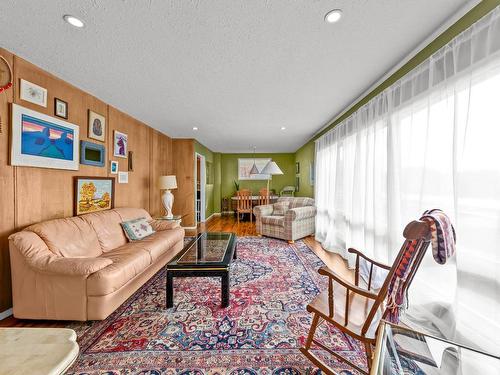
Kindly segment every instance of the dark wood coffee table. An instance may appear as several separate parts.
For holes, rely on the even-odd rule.
[[[167,308],[173,307],[173,277],[221,277],[221,291],[222,307],[227,307],[229,304],[229,277],[231,260],[236,259],[236,235],[233,233],[221,232],[207,232],[199,234],[181,251],[166,265],[167,272],[166,291]]]

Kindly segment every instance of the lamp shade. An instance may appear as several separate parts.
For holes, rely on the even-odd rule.
[[[263,169],[260,173],[263,174],[276,175],[280,175],[284,174],[282,171],[275,162],[271,160],[268,163]]]
[[[166,176],[160,176],[159,179],[158,186],[159,184],[159,189],[164,190],[176,189],[177,187],[176,175],[168,175]]]
[[[255,163],[255,161],[249,173],[251,175],[259,174],[260,173]]]

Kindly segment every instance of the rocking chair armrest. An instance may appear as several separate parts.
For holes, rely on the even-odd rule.
[[[356,254],[357,256],[361,257],[367,261],[377,266],[386,270],[390,270],[391,268],[391,266],[378,262],[370,258],[358,250],[353,248],[349,248],[348,251],[350,253]]]
[[[378,295],[367,290],[359,287],[344,279],[338,275],[333,271],[326,266],[322,266],[317,272],[321,275],[327,276],[347,289],[368,298],[375,299],[379,296]]]

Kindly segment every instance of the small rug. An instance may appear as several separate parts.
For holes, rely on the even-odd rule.
[[[165,270],[160,271],[104,321],[73,323],[68,326],[77,332],[81,353],[69,373],[74,374],[174,374],[192,375],[213,374],[247,375],[268,374],[321,374],[298,350],[304,344],[311,322],[311,314],[307,313],[306,306],[312,298],[327,286],[327,280],[316,272],[324,264],[301,240],[292,245],[280,240],[254,237],[238,238],[237,249],[238,259],[231,264],[230,305],[227,309],[220,306],[220,278],[174,278],[174,307],[166,310],[165,287]],[[316,337],[341,354],[348,357],[362,367],[366,367],[364,351],[358,342],[323,323]],[[341,374],[355,373],[349,366],[329,359],[331,366]],[[320,356],[327,358],[322,351],[318,350]]]

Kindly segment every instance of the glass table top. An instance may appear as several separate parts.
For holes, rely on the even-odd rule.
[[[167,266],[205,266],[212,265],[229,264],[232,258],[232,253],[234,249],[235,237],[234,233],[216,232],[207,232],[200,234],[192,241],[188,244],[186,248],[177,255]]]
[[[458,374],[462,375],[475,374],[487,375],[491,374],[500,375],[500,358],[465,346],[388,323],[384,321],[381,342],[377,344],[377,353],[378,361],[372,369],[372,374],[387,375],[391,374],[446,375]]]

